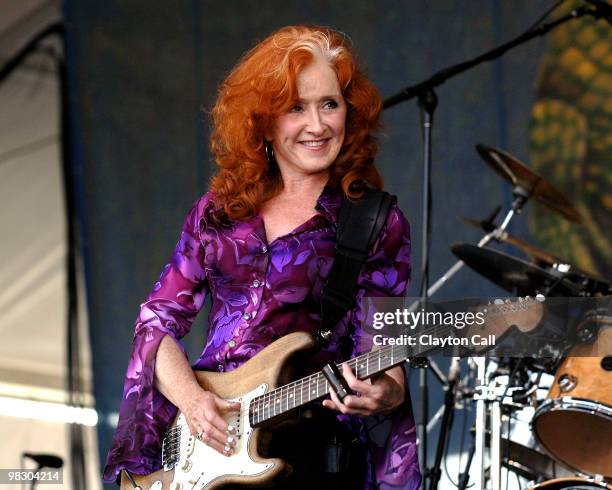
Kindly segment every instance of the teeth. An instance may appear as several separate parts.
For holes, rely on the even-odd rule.
[[[321,140],[317,141],[303,141],[302,144],[303,144],[310,147],[319,147],[325,144],[326,140]]]

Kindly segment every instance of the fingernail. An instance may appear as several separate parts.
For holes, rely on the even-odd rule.
[[[229,434],[234,434],[236,430],[234,426],[230,425],[229,424],[225,432],[231,433]]]
[[[228,436],[227,439],[227,443],[231,445],[235,445],[236,443],[236,441],[234,437],[232,436]]]

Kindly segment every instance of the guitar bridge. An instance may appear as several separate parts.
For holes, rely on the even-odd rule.
[[[166,432],[162,444],[162,463],[165,471],[173,470],[179,459],[180,451],[181,426],[177,425]]]

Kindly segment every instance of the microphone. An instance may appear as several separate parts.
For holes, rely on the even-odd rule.
[[[584,0],[596,8],[589,13],[598,19],[602,18],[606,20],[612,26],[612,6],[606,2],[602,0]]]
[[[22,456],[33,460],[41,467],[56,468],[60,468],[63,466],[63,462],[62,458],[54,455],[48,454],[41,454],[23,453]]]

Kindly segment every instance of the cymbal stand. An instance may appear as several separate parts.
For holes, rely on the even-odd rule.
[[[502,406],[517,406],[513,399],[513,393],[523,388],[511,388],[512,379],[500,380],[496,376],[491,380],[491,375],[497,368],[497,362],[492,362],[487,366],[485,357],[473,358],[478,370],[474,399],[477,405],[476,409],[475,438],[475,456],[479,466],[474,484],[475,488],[485,488],[485,461],[486,435],[490,432],[489,475],[492,490],[501,490],[501,457],[502,421]],[[490,415],[487,421],[487,405],[490,406]]]
[[[513,190],[514,199],[510,209],[505,216],[502,223],[499,227],[484,235],[477,245],[480,248],[487,246],[493,240],[497,239],[506,229],[514,216],[521,213],[524,206],[526,204],[531,193],[525,188],[517,185]],[[465,264],[463,261],[459,260],[442,275],[427,291],[427,297],[431,297],[459,271]],[[414,311],[420,306],[420,301],[417,300],[410,305],[407,311]]]
[[[473,359],[477,369],[477,385],[475,388],[474,398],[476,401],[476,409],[475,434],[474,438],[475,444],[475,458],[479,465],[478,470],[474,479],[474,485],[476,489],[485,489],[485,449],[486,427],[486,405],[489,400],[489,394],[487,382],[486,357],[477,357]]]

